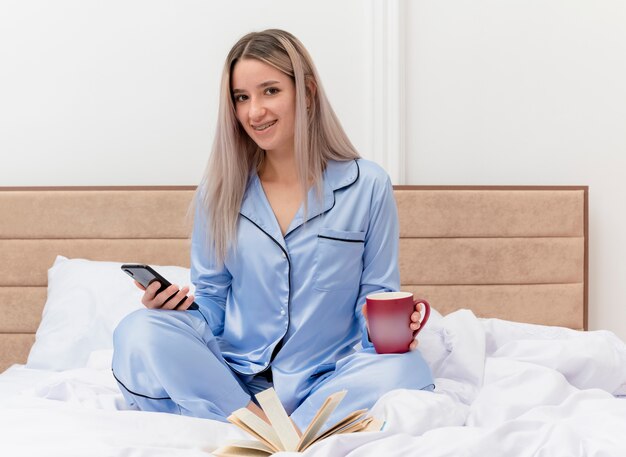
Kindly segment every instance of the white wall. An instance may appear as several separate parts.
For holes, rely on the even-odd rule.
[[[309,11],[302,11],[302,3],[285,0],[266,2],[240,0],[224,2],[183,0],[179,1],[159,0],[1,0],[0,12],[0,185],[86,185],[197,184],[208,156],[215,123],[220,75],[227,52],[239,37],[248,32],[273,27],[284,28],[299,37],[314,57],[324,85],[348,131],[359,148],[368,150],[371,82],[369,59],[343,59],[348,54],[364,55],[370,45],[371,27],[370,9],[357,0],[319,0]],[[347,17],[351,27],[345,28]]]
[[[611,329],[626,340],[626,211],[626,182],[626,44],[626,4],[619,0],[481,0],[477,1],[371,0],[321,0],[311,3],[276,0],[197,1],[140,0],[1,0],[0,5],[0,186],[196,184],[200,179],[212,140],[221,65],[230,46],[245,32],[277,26],[291,31],[302,40],[314,57],[327,92],[350,137],[364,155],[383,163],[398,184],[586,184],[590,186],[590,327]]]
[[[473,1],[449,0],[444,2],[406,1],[407,70],[406,74],[407,126],[407,182],[416,184],[545,185],[590,185],[590,268],[589,323],[591,329],[611,329],[626,341],[626,143],[626,3],[621,0],[522,0],[512,1],[490,0]]]

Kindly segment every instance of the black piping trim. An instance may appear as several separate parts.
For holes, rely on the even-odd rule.
[[[340,241],[345,242],[364,243],[364,240],[359,240],[347,239],[332,237],[327,236],[323,235],[318,235],[318,238]]]
[[[112,371],[113,376],[118,383],[126,390],[133,395],[153,400],[171,400],[171,397],[152,397],[145,395],[137,393],[127,388],[116,376],[113,370],[114,369],[110,370]]]
[[[288,262],[288,308],[287,312],[288,322],[288,326],[283,335],[275,347],[272,353],[269,364],[262,370],[256,374],[262,373],[271,367],[270,365],[279,351],[280,350],[275,348],[281,348],[283,344],[284,337],[288,332],[290,324],[291,300],[291,289],[292,291],[291,282],[291,262],[288,253],[278,241],[248,217],[241,213],[240,215],[257,227],[261,231],[265,234],[281,249],[285,256]]]
[[[248,217],[240,212],[239,214],[244,218],[250,222],[270,238],[282,251],[287,259],[289,268],[288,279],[289,294],[288,299],[288,326],[283,336],[274,349],[268,365],[255,375],[261,374],[272,367],[270,366],[283,344],[284,337],[288,333],[291,320],[290,318],[291,306],[291,262],[288,254],[281,244],[273,237]],[[333,204],[329,209],[307,220],[307,222],[316,218],[332,210],[336,203],[335,192],[348,187],[355,183],[360,177],[360,168],[358,164],[358,159],[353,159],[357,167],[357,176],[353,181],[343,186],[333,190]],[[303,226],[301,225],[285,235],[285,238]],[[238,371],[231,367],[234,371],[238,372]]]
[[[333,190],[333,203],[331,207],[327,210],[309,219],[304,222],[308,222],[312,220],[325,214],[333,209],[336,203],[335,192],[341,190],[350,186],[357,182],[360,177],[360,168],[358,164],[358,159],[353,159],[357,167],[357,175],[355,179],[351,182],[343,186]],[[305,224],[301,224],[293,230],[285,235],[285,238],[297,230]]]

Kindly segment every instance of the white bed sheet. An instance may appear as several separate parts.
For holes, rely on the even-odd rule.
[[[396,390],[382,397],[372,409],[371,414],[386,421],[384,431],[333,437],[305,451],[304,456],[433,456],[626,456],[626,398],[621,398],[626,392],[626,345],[609,331],[579,332],[566,329],[475,318],[470,311],[459,311],[442,318],[435,316],[421,334],[420,349],[433,368],[437,386],[435,392]],[[110,371],[110,351],[93,352],[85,368],[56,372],[29,369],[17,364],[0,376],[0,456],[202,456],[231,439],[244,438],[244,433],[231,425],[214,421],[165,414],[127,410]]]

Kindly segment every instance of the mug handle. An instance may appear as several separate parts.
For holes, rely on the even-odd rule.
[[[414,305],[421,303],[424,305],[424,312],[422,316],[422,318],[420,322],[420,326],[417,330],[413,332],[413,337],[414,337],[423,329],[429,318],[431,309],[430,305],[427,300],[421,299],[414,299]]]

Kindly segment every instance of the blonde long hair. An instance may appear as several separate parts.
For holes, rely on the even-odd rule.
[[[310,55],[300,41],[288,32],[276,29],[246,34],[233,46],[226,59],[222,73],[217,126],[211,154],[202,180],[198,188],[195,202],[202,205],[207,222],[207,246],[211,248],[218,264],[223,264],[229,248],[234,247],[240,208],[248,181],[253,171],[259,169],[265,154],[247,135],[237,119],[232,95],[231,78],[235,63],[242,59],[256,59],[274,67],[294,80],[296,94],[294,147],[300,182],[306,210],[308,183],[313,182],[320,190],[322,175],[328,160],[346,161],[360,157],[345,133],[326,96]],[[307,98],[311,103],[307,112]]]

